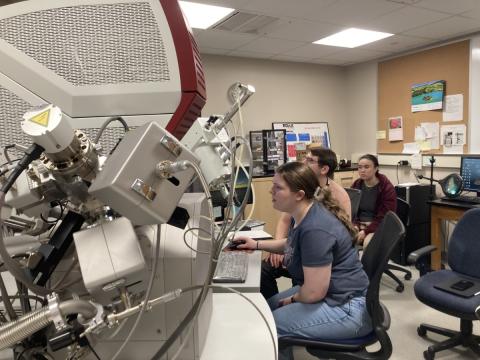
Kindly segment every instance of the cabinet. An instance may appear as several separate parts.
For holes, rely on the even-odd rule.
[[[334,176],[334,181],[343,187],[350,187],[353,183],[358,177],[358,173],[357,169],[341,169],[343,170],[335,171]]]
[[[280,217],[281,213],[273,208],[270,191],[272,184],[272,177],[264,177],[260,178],[253,178],[252,183],[255,193],[255,204],[252,219],[261,220],[265,222],[264,230],[274,237],[276,225]],[[247,205],[245,211],[246,217],[250,213],[252,205]]]
[[[286,162],[285,130],[259,130],[259,131],[250,131],[250,142],[253,158],[253,175],[262,175],[273,174],[276,168]]]

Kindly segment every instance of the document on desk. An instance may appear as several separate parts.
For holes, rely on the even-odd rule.
[[[256,240],[260,240],[273,239],[272,235],[271,235],[265,231],[261,230],[252,230],[248,231],[238,231],[230,233],[235,235],[233,236],[240,236],[240,235],[249,237]]]

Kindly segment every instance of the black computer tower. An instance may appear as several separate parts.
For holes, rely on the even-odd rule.
[[[406,234],[405,239],[397,248],[392,255],[392,260],[399,264],[406,265],[406,259],[411,252],[417,249],[430,244],[430,207],[427,202],[431,197],[431,191],[432,187],[428,184],[400,184],[394,187],[398,197],[404,200],[410,205],[409,218],[408,224],[406,228]]]

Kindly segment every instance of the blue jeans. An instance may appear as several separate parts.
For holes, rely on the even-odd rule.
[[[369,334],[372,330],[371,320],[366,308],[366,300],[364,296],[354,298],[342,305],[333,307],[329,305],[324,301],[312,304],[296,303],[290,304],[282,307],[278,307],[279,300],[291,296],[299,291],[299,286],[295,286],[272,297],[268,300],[276,325],[278,337],[287,336],[299,336],[307,338],[315,338],[327,340],[357,338]],[[293,359],[293,355],[291,347],[279,353],[279,360]]]

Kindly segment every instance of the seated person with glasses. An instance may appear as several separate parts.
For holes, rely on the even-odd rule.
[[[353,183],[352,188],[360,189],[362,193],[356,219],[353,219],[355,226],[359,231],[356,238],[357,244],[367,246],[377,228],[382,221],[386,213],[390,210],[394,212],[396,211],[397,196],[393,185],[385,175],[379,173],[379,165],[377,157],[370,154],[366,154],[359,158],[358,167],[359,178]]]
[[[292,217],[287,239],[257,241],[245,236],[236,237],[234,242],[239,242],[238,249],[259,249],[285,254],[285,263],[289,272],[297,285],[270,298],[268,302],[273,314],[278,336],[301,336],[307,338],[319,338],[327,340],[346,339],[364,336],[372,331],[371,319],[366,308],[366,294],[369,280],[359,260],[357,251],[353,245],[353,236],[356,232],[347,215],[331,198],[331,193],[324,188],[319,187],[318,178],[308,166],[299,162],[291,162],[278,167],[273,179],[272,194],[273,208],[287,213]],[[293,359],[292,347],[280,350],[279,359]]]
[[[329,190],[332,198],[347,215],[350,219],[351,209],[351,203],[348,195],[344,188],[332,180],[334,172],[337,167],[337,158],[335,152],[318,144],[310,144],[304,162],[312,169],[316,176],[321,187]],[[262,263],[261,280],[260,292],[267,299],[278,293],[278,289],[276,279],[282,277],[292,278],[283,264],[284,254],[271,254],[266,257]],[[289,214],[283,212],[276,226],[275,239],[283,239],[287,237],[292,218]]]

